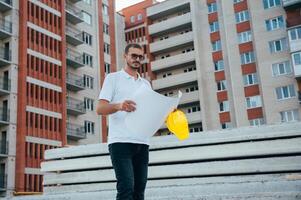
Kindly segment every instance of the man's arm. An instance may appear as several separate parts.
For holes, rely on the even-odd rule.
[[[109,103],[109,101],[101,99],[98,102],[96,109],[97,114],[100,115],[107,115],[112,114],[118,111],[123,111],[130,112],[135,111],[135,102],[134,102],[130,100],[125,100],[124,102],[120,103]]]

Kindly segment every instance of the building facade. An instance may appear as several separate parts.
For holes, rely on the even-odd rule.
[[[301,114],[299,69],[300,65],[300,29],[300,1],[262,0],[206,0],[202,1],[194,0],[168,0],[146,7],[146,17],[145,22],[149,65],[153,89],[162,94],[169,96],[177,95],[178,89],[184,94],[178,107],[186,113],[189,124],[190,132],[199,132],[205,130],[210,130],[286,122],[300,120]],[[159,135],[170,134],[164,125],[160,128]],[[132,19],[138,16],[139,12],[131,13]],[[141,6],[137,5],[137,9],[130,7],[131,10],[139,10]],[[126,35],[127,42],[131,36]]]
[[[117,54],[116,47],[124,46],[122,42],[115,41],[120,35],[124,35],[123,30],[116,33],[116,24],[123,24],[123,17],[115,13],[115,4],[114,0],[27,0],[0,0],[0,50],[1,79],[0,84],[1,113],[0,117],[1,139],[0,188],[1,196],[9,196],[14,192],[42,192],[43,174],[40,170],[40,164],[43,159],[45,150],[64,146],[103,142],[102,118],[96,115],[95,109],[101,84],[107,72],[116,70]]]

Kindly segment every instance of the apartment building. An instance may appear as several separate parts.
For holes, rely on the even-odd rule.
[[[115,13],[115,2],[111,0],[104,0],[100,1],[88,0],[0,0],[0,112],[0,127],[1,131],[0,142],[0,196],[10,196],[14,192],[42,192],[43,174],[40,170],[40,164],[43,159],[45,150],[64,146],[103,142],[106,128],[102,128],[102,122],[106,120],[96,115],[95,108],[102,82],[106,74],[112,71],[116,71],[116,63],[123,62],[119,58],[121,53],[115,49],[124,47],[124,41],[120,40],[124,34],[124,30],[117,30],[117,25],[123,24],[123,17]]]
[[[298,95],[300,84],[298,72],[300,52],[298,41],[300,41],[298,25],[300,26],[300,1],[262,0],[206,0],[202,1],[194,0],[165,0],[167,1],[146,6],[146,15],[141,26],[146,28],[145,33],[150,71],[153,89],[162,94],[169,96],[177,95],[178,89],[184,94],[178,107],[186,113],[189,124],[190,132],[199,132],[205,130],[209,130],[262,125],[300,120],[301,107]],[[139,42],[139,34],[136,30],[138,26],[132,23],[133,28],[126,29],[126,42]],[[141,11],[141,3],[125,9],[130,11],[129,23],[139,18],[138,16]],[[157,135],[170,134],[164,125]],[[292,2],[289,7],[287,2]],[[146,5],[148,1],[144,1]]]

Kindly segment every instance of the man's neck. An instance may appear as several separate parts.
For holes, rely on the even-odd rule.
[[[136,79],[138,78],[138,74],[137,70],[133,70],[133,69],[127,66],[125,66],[124,69],[125,72],[132,76]]]

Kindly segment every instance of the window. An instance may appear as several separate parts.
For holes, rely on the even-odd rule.
[[[184,73],[191,72],[191,71],[195,71],[196,69],[196,67],[194,66],[190,66],[192,67],[189,67],[185,69],[184,68]]]
[[[108,35],[109,33],[109,25],[105,23],[103,23],[103,32]]]
[[[89,5],[92,5],[92,0],[83,0],[83,2]]]
[[[264,125],[264,123],[265,123],[263,118],[259,118],[255,119],[249,120],[250,126],[257,126]]]
[[[143,17],[141,13],[140,12],[137,16],[137,20],[139,21],[142,20]]]
[[[170,72],[163,74],[163,78],[165,78],[172,75],[172,73]]]
[[[88,54],[84,53],[83,56],[83,62],[84,64],[89,66],[92,67],[93,67],[93,56],[92,56]]]
[[[240,23],[246,21],[250,20],[249,19],[249,12],[246,10],[242,11],[237,13],[235,13],[236,23]]]
[[[267,32],[268,31],[270,31],[282,28],[284,28],[284,21],[283,16],[278,16],[278,17],[271,19],[269,19],[265,21],[266,25]]]
[[[259,96],[254,96],[250,97],[247,97],[246,100],[247,107],[248,109],[253,108],[260,107],[262,106],[261,97]]]
[[[86,75],[84,75],[84,86],[87,88],[93,89],[94,82],[93,84],[94,81],[94,78],[90,76]]]
[[[212,42],[212,48],[213,52],[218,51],[222,50],[221,49],[221,40],[217,40],[217,41]]]
[[[94,109],[94,100],[89,98],[86,98],[85,96],[84,101],[84,106],[86,110],[88,110],[93,111]]]
[[[110,73],[110,64],[106,63],[104,65],[105,69],[105,73],[106,75]]]
[[[108,6],[104,4],[102,4],[102,11],[104,15],[108,15],[109,11],[108,13]]]
[[[90,45],[91,47],[92,43],[92,35],[89,34],[85,32],[83,32],[83,35],[82,33],[84,43]]]
[[[83,21],[90,25],[92,24],[92,16],[86,12],[84,11],[82,11]]]
[[[191,113],[201,111],[200,106],[194,106],[187,108],[187,113]]]
[[[198,86],[196,85],[185,89],[186,94],[187,93],[191,92],[196,91],[198,90]]]
[[[255,59],[254,52],[247,52],[242,54],[241,55],[241,64],[247,64],[255,62]]]
[[[273,7],[280,6],[281,4],[281,0],[263,0],[264,8],[267,9]]]
[[[221,126],[222,129],[227,129],[232,128],[232,124],[229,122],[224,122],[226,123],[222,123]]]
[[[281,122],[288,122],[295,121],[299,121],[299,113],[297,109],[293,110],[285,111],[280,112],[281,118]]]
[[[288,99],[291,98],[296,97],[296,94],[295,90],[294,85],[290,84],[292,85],[284,86],[276,88],[276,95],[278,100]]]
[[[131,16],[130,18],[130,22],[133,23],[135,22],[135,16]]]
[[[85,121],[84,124],[85,133],[95,134],[93,133],[95,133],[94,126],[94,122],[89,121]]]
[[[301,52],[296,52],[298,53],[294,53],[292,54],[293,60],[294,65],[301,65]]]
[[[273,53],[284,51],[288,49],[287,41],[286,38],[281,38],[283,39],[272,41],[269,42],[270,52]]]
[[[224,61],[222,60],[220,60],[214,63],[215,71],[219,71],[224,70]]]
[[[300,40],[301,38],[301,27],[299,27],[291,29],[287,32],[289,32],[289,39],[292,41],[296,40]]]
[[[258,81],[257,74],[255,73],[251,74],[248,74],[243,76],[244,84],[244,86],[255,85],[253,84],[258,84]]]
[[[273,64],[272,67],[273,75],[274,77],[283,75],[290,74],[292,73],[292,69],[289,61],[284,61],[286,62],[277,63]]]
[[[218,81],[217,84],[217,91],[222,91],[226,90],[227,86],[226,85],[226,80],[221,80],[223,81]]]
[[[190,47],[190,48],[185,49],[181,52],[183,53],[187,53],[191,51],[194,51],[194,47]]]
[[[252,41],[252,36],[251,31],[247,31],[239,33],[238,34],[238,40],[239,44],[240,44]]]
[[[104,43],[104,51],[106,54],[110,54],[110,45],[106,43]]]
[[[219,111],[222,112],[228,112],[229,110],[229,101],[222,101],[224,102],[220,102],[219,105]]]
[[[219,25],[218,21],[213,21],[215,22],[210,23],[210,33],[216,32],[219,31]]]
[[[217,11],[217,5],[215,1],[214,3],[208,4],[208,13],[212,13]]]

